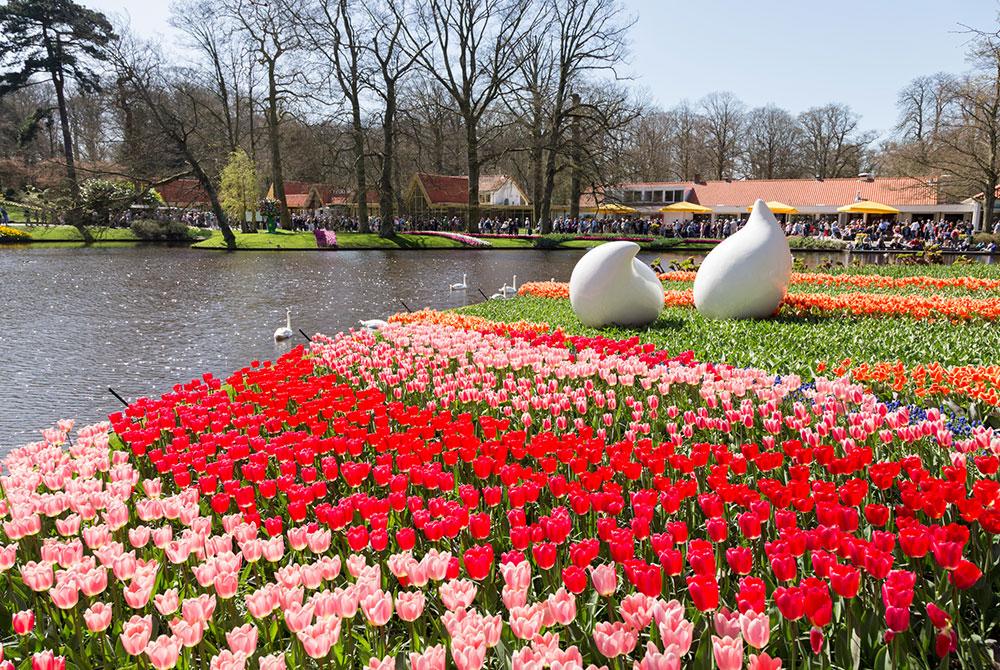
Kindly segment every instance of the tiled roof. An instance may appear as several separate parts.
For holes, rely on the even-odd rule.
[[[210,202],[207,193],[197,179],[178,179],[159,186],[155,189],[163,199],[166,205],[181,208],[199,205],[206,205]]]
[[[711,207],[747,207],[759,198],[768,201],[776,200],[796,207],[819,206],[839,206],[860,200],[869,200],[896,206],[934,205],[939,203],[937,189],[934,185],[927,185],[930,180],[905,177],[877,177],[872,179],[842,178],[818,180],[808,179],[746,180],[693,182],[659,182],[622,184],[621,188],[626,190],[659,189],[691,189],[693,193],[692,201]]]
[[[468,202],[468,176],[439,175],[419,172],[415,176],[421,183],[430,201],[430,205],[452,204],[463,205]],[[497,190],[511,178],[505,175],[481,175],[479,181],[480,193],[489,193]]]

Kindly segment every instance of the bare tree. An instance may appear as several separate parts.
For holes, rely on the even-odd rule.
[[[875,139],[874,133],[859,131],[860,117],[849,106],[839,103],[831,103],[824,106],[811,108],[801,113],[798,118],[803,134],[803,157],[805,165],[814,177],[822,179],[856,175],[861,170],[864,151]]]
[[[218,14],[216,4],[208,0],[185,0],[171,6],[171,23],[187,37],[188,44],[203,60],[199,61],[197,71],[206,87],[218,97],[218,104],[213,112],[227,142],[229,153],[241,148],[248,106],[252,115],[252,102],[246,98],[245,90],[253,73],[247,66],[254,60],[246,58],[246,44],[237,38],[230,22]]]
[[[798,155],[798,148],[801,138],[801,131],[794,117],[787,111],[772,105],[753,109],[747,116],[745,141],[746,147],[746,164],[748,176],[757,179],[791,178],[801,176],[801,162]]]
[[[548,0],[544,20],[552,27],[555,56],[552,62],[557,71],[553,81],[553,98],[545,135],[548,141],[539,219],[542,234],[550,233],[552,227],[551,208],[557,168],[557,160],[564,142],[564,128],[567,121],[576,111],[571,104],[570,97],[574,88],[582,85],[584,76],[597,71],[612,71],[624,56],[627,31],[633,22],[622,18],[624,11],[616,0]]]
[[[145,116],[154,126],[166,148],[175,152],[181,158],[207,195],[214,215],[229,249],[236,249],[236,240],[220,201],[212,176],[219,171],[208,167],[203,156],[209,143],[205,134],[206,109],[211,103],[210,95],[202,88],[192,84],[190,73],[170,69],[165,64],[165,59],[156,47],[136,41],[122,30],[123,37],[109,49],[109,56],[121,86],[126,87],[132,92],[133,99],[142,105]]]
[[[285,112],[283,107],[293,92],[291,88],[296,80],[295,74],[285,74],[282,68],[290,55],[297,51],[300,45],[300,39],[294,24],[294,17],[287,12],[281,3],[264,0],[224,0],[223,6],[226,17],[236,25],[264,70],[266,97],[265,108],[270,154],[272,183],[275,198],[278,202],[282,228],[290,229],[292,224],[285,194],[283,168],[281,153],[281,125]]]
[[[736,171],[740,144],[745,122],[745,106],[732,92],[714,92],[706,96],[700,103],[702,114],[705,143],[709,154],[711,168],[716,179],[722,179],[733,176]]]
[[[479,196],[481,121],[492,108],[519,67],[523,52],[521,46],[532,26],[532,0],[428,0],[418,8],[411,30],[407,21],[404,25],[407,52],[415,58],[425,72],[440,84],[457,106],[464,122],[468,181],[466,225],[470,232],[478,231],[480,212]]]
[[[400,83],[414,69],[417,59],[429,45],[417,46],[410,54],[403,50],[403,32],[406,13],[405,0],[395,0],[393,6],[396,11],[389,11],[388,7],[369,6],[369,15],[374,27],[369,49],[376,64],[378,74],[372,77],[378,81],[370,86],[382,100],[382,143],[379,197],[381,223],[378,235],[385,237],[393,233],[395,212],[394,171],[396,160],[396,121],[398,106],[398,94]]]
[[[933,140],[941,129],[947,108],[953,96],[956,79],[950,73],[940,72],[933,75],[916,77],[899,94],[896,104],[901,114],[896,129],[904,140],[921,142]]]

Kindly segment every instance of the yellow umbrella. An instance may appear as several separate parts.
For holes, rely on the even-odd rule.
[[[683,213],[706,214],[710,214],[713,210],[709,207],[703,206],[695,203],[687,202],[679,202],[666,206],[662,207],[657,211],[665,213]]]
[[[637,213],[638,210],[634,208],[616,203],[611,202],[609,203],[604,203],[590,209],[599,214],[632,214]]]
[[[838,208],[837,212],[861,214],[900,214],[900,210],[888,205],[876,202],[865,200],[849,204]]]
[[[769,201],[765,203],[774,214],[795,214],[799,211],[794,207],[778,201]],[[747,211],[752,211],[753,205],[747,206]]]

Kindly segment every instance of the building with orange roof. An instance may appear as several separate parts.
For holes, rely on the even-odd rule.
[[[467,207],[469,187],[467,176],[441,175],[419,172],[412,177],[404,197],[404,201],[407,211],[414,216],[433,214],[449,216],[462,214]],[[479,201],[485,216],[502,212],[517,216],[530,216],[532,208],[531,203],[525,192],[512,176],[498,174],[481,176],[479,182]]]
[[[581,208],[593,207],[598,199],[625,204],[638,210],[641,215],[659,215],[658,208],[678,202],[686,201],[712,208],[714,216],[746,216],[748,207],[758,199],[781,202],[796,208],[800,215],[819,217],[849,216],[837,213],[837,208],[865,199],[889,205],[900,210],[899,219],[910,222],[914,217],[969,221],[979,224],[979,205],[972,200],[957,202],[944,196],[935,178],[881,177],[863,174],[855,178],[743,180],[729,180],[626,183],[605,191],[599,198],[589,195],[581,200]]]

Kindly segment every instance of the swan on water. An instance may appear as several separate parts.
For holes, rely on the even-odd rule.
[[[286,308],[286,326],[277,328],[274,332],[273,337],[275,341],[282,341],[290,338],[293,336],[293,332],[291,328],[290,317],[290,308]]]
[[[517,275],[515,274],[512,279],[512,285],[505,285],[500,288],[500,293],[506,296],[514,296],[517,292]]]
[[[467,274],[462,274],[462,283],[455,283],[450,285],[449,289],[453,291],[456,290],[463,290],[467,289]]]
[[[359,323],[364,329],[375,331],[389,325],[385,320],[377,319],[369,319],[367,320],[360,320]]]

